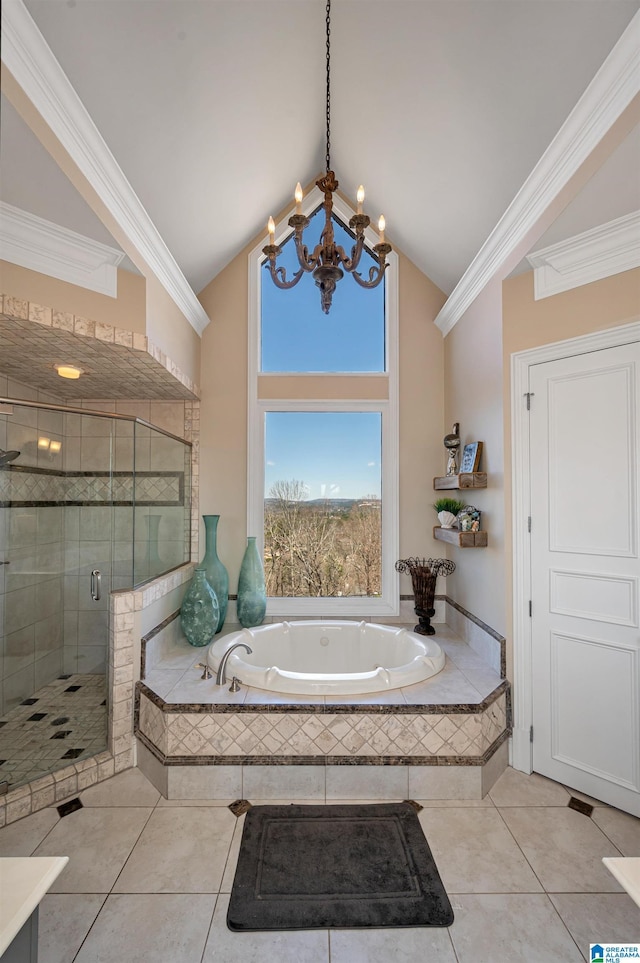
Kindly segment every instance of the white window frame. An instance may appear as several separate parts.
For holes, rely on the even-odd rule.
[[[260,553],[264,551],[264,486],[266,413],[271,411],[380,412],[382,428],[382,594],[378,597],[338,597],[314,598],[268,597],[267,616],[282,617],[300,616],[365,617],[393,617],[399,615],[399,576],[394,569],[399,547],[399,503],[398,355],[398,259],[393,251],[389,256],[385,282],[385,371],[348,373],[322,372],[260,372],[260,316],[262,280],[272,283],[263,267],[265,259],[262,249],[268,241],[266,234],[249,254],[248,366],[247,533],[255,534]],[[290,377],[300,379],[309,378],[320,384],[324,378],[364,384],[367,377],[386,378],[388,396],[384,399],[361,396],[346,400],[309,397],[290,399],[259,399],[259,379]],[[316,186],[305,198],[302,211],[308,216],[322,203],[323,195]],[[346,225],[354,212],[342,199],[334,197],[334,212]],[[282,244],[291,232],[288,213],[276,226],[275,243]],[[366,243],[372,247],[377,243],[377,235],[369,228],[365,233]],[[339,284],[355,284],[354,280],[346,275]]]

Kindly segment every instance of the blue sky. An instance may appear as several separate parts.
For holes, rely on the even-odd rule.
[[[347,272],[337,284],[329,314],[322,313],[319,291],[310,273],[303,276],[294,289],[280,290],[272,283],[267,269],[262,267],[262,370],[266,372],[281,371],[357,371],[384,371],[384,282],[371,291],[361,288]],[[283,246],[277,265],[285,268],[288,281],[299,267],[293,241],[289,239]],[[304,234],[304,241],[311,252],[318,242],[324,221],[324,213],[321,209],[313,217]],[[354,241],[339,224],[334,223],[335,240],[350,255]],[[358,270],[365,280],[369,278],[369,267],[375,262],[365,250]]]
[[[380,497],[381,489],[381,415],[376,412],[268,412],[266,416],[265,473],[265,497],[277,480],[296,480],[306,483],[309,498],[359,498],[370,493]]]

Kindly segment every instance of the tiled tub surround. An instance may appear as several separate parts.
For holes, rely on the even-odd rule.
[[[380,783],[380,794],[389,796],[390,782],[398,787],[421,780],[421,795],[432,792],[479,799],[506,765],[506,740],[510,732],[509,683],[487,667],[480,657],[445,626],[438,626],[436,638],[448,657],[443,672],[425,682],[374,696],[326,696],[290,697],[243,686],[235,695],[215,685],[215,680],[203,680],[196,663],[201,661],[203,650],[194,650],[178,635],[177,620],[167,620],[163,630],[147,643],[146,679],[136,686],[136,733],[139,739],[139,765],[168,798],[184,798],[190,792],[222,793],[225,798],[244,772],[243,779],[272,782],[277,796],[306,784],[315,799],[335,783],[342,794],[371,795],[371,783]],[[239,628],[228,624],[225,634]],[[372,767],[384,767],[385,772],[373,772]]]

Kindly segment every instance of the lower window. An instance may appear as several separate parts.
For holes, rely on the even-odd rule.
[[[264,561],[267,595],[273,598],[379,598],[382,593],[382,417],[380,411],[268,411],[265,416]]]

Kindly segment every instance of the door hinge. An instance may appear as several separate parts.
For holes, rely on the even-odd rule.
[[[530,410],[531,406],[531,399],[534,395],[534,393],[532,392],[527,392],[525,393],[526,401],[526,407],[528,411]]]
[[[528,516],[527,525],[527,529],[529,533],[531,533],[532,527],[532,521],[531,516]]]
[[[529,600],[528,606],[529,608],[529,617],[532,617],[532,600]]]
[[[531,725],[530,728],[530,743],[533,743],[533,735],[534,731],[533,729],[533,725]]]

